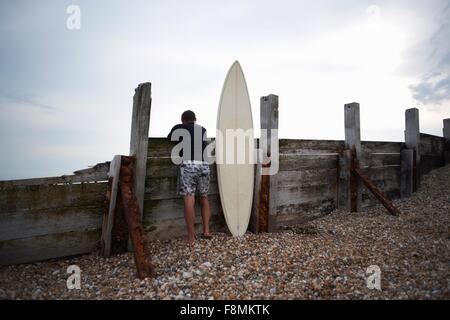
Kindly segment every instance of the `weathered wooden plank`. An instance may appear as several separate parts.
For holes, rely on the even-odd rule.
[[[400,153],[363,153],[363,154],[360,160],[360,167],[362,168],[373,167],[379,167],[396,165],[400,165],[401,163],[401,158]]]
[[[149,231],[154,223],[160,221],[181,218],[184,216],[183,209],[184,208],[182,199],[167,199],[163,200],[146,200],[144,203],[144,230]],[[212,215],[218,214],[222,214],[222,210],[219,195],[211,195],[209,199],[211,210]],[[198,201],[196,201],[196,215],[200,215],[200,205]]]
[[[276,188],[277,196],[277,206],[286,205],[293,205],[312,202],[320,201],[324,199],[332,198],[336,198],[337,184],[321,184],[317,185],[305,187],[300,186],[280,187]]]
[[[376,167],[368,168],[364,169],[364,173],[369,176],[369,178],[373,181],[377,181],[390,180],[397,181],[398,185],[396,186],[399,186],[400,181],[401,169],[400,165],[392,165],[394,166]]]
[[[344,148],[344,141],[340,140],[314,140],[292,139],[279,139],[279,152],[282,154],[289,154],[293,153],[304,154],[335,154],[341,152]],[[361,145],[363,153],[400,153],[404,143],[400,142],[370,141],[362,141]],[[168,141],[166,138],[149,138],[149,157],[154,158],[165,157],[170,158],[171,150],[177,143]]]
[[[148,230],[146,234],[149,240],[165,240],[183,237],[187,234],[185,222],[184,218],[176,218],[169,220],[162,220],[154,222]],[[210,230],[213,232],[228,232],[223,214],[217,215],[216,214],[211,216],[210,225]],[[202,232],[202,226],[201,217],[198,215],[196,215],[195,220],[195,225],[194,225],[196,233],[199,234]]]
[[[436,155],[428,155],[430,154],[423,155],[423,153],[421,157],[420,170],[422,174],[426,174],[435,169],[441,167],[445,165],[445,158],[443,152],[440,156]]]
[[[277,174],[276,187],[284,187],[301,186],[305,187],[317,185],[328,184],[337,184],[338,176],[337,177],[338,172],[337,168],[326,168],[322,169],[318,169],[291,171],[281,171]]]
[[[380,204],[378,200],[375,198],[373,194],[366,190],[362,194],[362,208],[368,208]],[[386,196],[388,198],[392,200],[395,199],[399,199],[400,197],[400,190],[397,189],[393,190],[384,191],[384,189],[383,192]]]
[[[258,155],[258,162],[255,169],[256,174],[254,184],[254,192],[252,212],[250,218],[249,229],[255,233],[264,232],[273,232],[277,230],[276,214],[275,209],[276,195],[274,188],[277,178],[275,175],[279,169],[279,151],[278,128],[278,96],[274,95],[269,95],[260,98],[260,114],[261,138],[257,140],[258,146],[262,151],[262,157]]]
[[[301,203],[281,204],[277,206],[277,213],[279,222],[286,221],[286,217],[282,216],[288,215],[292,217],[296,216],[298,221],[303,221],[309,217],[314,216],[314,213],[329,213],[336,208],[336,201],[335,197],[325,197],[318,200]]]
[[[46,177],[40,178],[26,179],[12,180],[0,181],[0,192],[7,189],[19,187],[31,186],[48,185],[69,184],[73,184],[93,182],[101,182],[107,180],[107,173],[109,166],[109,161],[104,163],[100,163],[91,168],[75,171],[75,175],[65,175],[57,177]]]
[[[338,140],[314,140],[292,139],[279,139],[279,152],[282,154],[300,153],[307,154],[319,154],[338,153],[344,149],[344,141]]]
[[[392,167],[373,168],[364,170],[365,172],[371,179],[374,184],[383,191],[388,198],[393,199],[400,198],[401,178],[401,168],[398,166],[390,166]],[[375,197],[365,188],[362,189],[362,195],[363,207],[371,206],[378,203]]]
[[[0,194],[0,214],[27,210],[38,210],[52,208],[75,206],[80,207],[96,205],[102,205],[105,197],[107,184],[103,182],[101,183],[89,183],[65,185],[35,186],[26,186],[3,190]]]
[[[352,169],[352,173],[357,175],[360,180],[362,181],[364,185],[387,210],[390,214],[396,216],[401,214],[400,210],[395,206],[393,204],[389,198],[383,193],[377,185],[373,183],[370,179],[360,168],[356,167]]]
[[[419,112],[418,108],[410,108],[405,111],[405,142],[406,148],[411,149],[415,149],[418,154],[420,154],[420,150],[419,148],[421,135],[420,135]],[[417,157],[418,164],[421,160]]]
[[[140,213],[140,217],[142,220],[145,188],[145,179],[147,166],[146,166],[148,154],[148,136],[150,120],[152,98],[151,97],[151,83],[141,83],[135,90],[135,94],[133,98],[133,105],[130,144],[130,156],[134,157],[135,161],[134,166],[133,187]]]
[[[361,150],[360,127],[360,107],[359,103],[353,103],[345,104],[344,108],[345,124],[345,148],[349,150],[356,149],[356,155],[357,159],[361,159]]]
[[[178,176],[179,170],[179,165],[173,163],[170,158],[158,157],[154,158],[148,158],[147,165],[147,171],[146,178],[153,177],[151,178],[160,177],[174,177]],[[211,176],[216,175],[216,167],[215,163],[210,165]]]
[[[109,257],[111,253],[112,233],[115,217],[117,200],[119,192],[120,168],[121,168],[122,156],[120,155],[115,155],[111,163],[109,172],[108,173],[108,185],[106,197],[106,206],[104,210],[102,226],[101,247],[101,253],[103,257]]]
[[[128,232],[132,246],[134,259],[137,271],[137,274],[140,279],[144,279],[146,277],[154,277],[155,273],[149,250],[145,242],[145,237],[142,222],[141,212],[138,204],[138,200],[134,192],[135,183],[134,182],[136,159],[133,157],[128,157],[122,156],[121,161],[119,189],[119,193],[118,197],[120,197],[122,206],[122,210],[116,214],[123,214],[126,221]]]
[[[178,193],[178,184],[179,182],[177,177],[158,177],[156,178],[147,178],[148,184],[146,188],[145,196],[145,200],[160,200],[167,199],[182,198]],[[209,192],[208,195],[214,195],[219,194],[216,175],[211,175]]]
[[[421,157],[420,140],[421,136],[420,134],[419,111],[417,108],[412,108],[405,111],[405,147],[408,149],[412,149],[414,153],[415,165],[413,171],[414,191],[420,186],[421,176],[420,167]]]
[[[92,206],[76,207],[65,207],[36,210],[32,210],[4,213],[0,214],[0,240],[8,240],[32,237],[80,230],[101,228],[102,214],[103,207],[99,206]]]
[[[421,157],[423,155],[427,155],[442,156],[445,146],[445,139],[442,137],[427,134],[421,133],[420,136],[420,141],[419,148],[421,153]]]
[[[364,154],[375,154],[379,153],[386,154],[399,154],[404,146],[404,143],[400,142],[396,142],[376,141],[361,141],[361,146],[363,155]]]
[[[359,162],[362,157],[362,149],[360,135],[360,107],[359,103],[352,103],[344,105],[345,125],[345,149],[351,151],[350,166],[350,170],[352,170],[359,166]],[[360,211],[361,205],[361,189],[362,187],[358,179],[356,179],[352,173],[347,181],[350,185],[350,208],[346,209],[355,212]]]
[[[338,164],[338,155],[306,155],[302,154],[298,155],[292,154],[280,154],[280,158],[279,171],[292,171],[306,169],[312,169],[333,168],[337,168]]]
[[[174,142],[167,139],[169,138],[156,138],[152,137],[148,139],[148,157],[170,157],[171,155],[172,148],[178,144],[178,142]],[[213,138],[209,139],[208,144],[212,143],[216,139]]]
[[[0,241],[0,265],[4,265],[33,262],[56,258],[66,257],[81,254],[89,253],[95,250],[99,247],[101,229],[92,229],[90,230],[83,230],[60,233],[26,238]]]

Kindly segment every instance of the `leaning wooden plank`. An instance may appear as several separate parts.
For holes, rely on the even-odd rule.
[[[145,244],[144,231],[141,221],[142,221],[138,200],[134,192],[134,159],[131,157],[122,157],[120,172],[120,194],[122,201],[122,206],[127,224],[130,237],[133,248],[134,258],[137,270],[138,277],[142,279],[148,277],[153,277],[155,274],[148,249]]]
[[[111,163],[110,168],[108,175],[108,189],[106,194],[106,198],[107,204],[105,207],[103,218],[102,233],[101,250],[103,257],[109,257],[111,253],[111,238],[116,208],[117,198],[119,186],[120,172],[122,157],[119,155],[115,155]]]
[[[6,265],[39,261],[55,258],[59,258],[88,253],[94,251],[99,247],[101,230],[99,229],[93,229],[91,230],[84,230],[39,236],[19,239],[0,241],[0,265]]]
[[[357,175],[357,176],[363,183],[374,195],[383,205],[388,211],[390,214],[395,215],[399,215],[400,211],[394,206],[390,200],[386,198],[386,196],[382,193],[383,192],[376,187],[371,181],[368,177],[368,176],[363,173],[362,170],[356,167],[352,167],[352,173]]]

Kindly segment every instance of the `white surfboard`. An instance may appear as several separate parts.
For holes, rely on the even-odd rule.
[[[239,236],[245,234],[249,223],[251,212],[253,196],[254,174],[253,122],[250,101],[247,86],[243,72],[239,63],[235,61],[228,72],[223,87],[219,105],[217,121],[217,136],[220,132],[223,139],[216,139],[216,155],[218,184],[222,207],[227,225],[232,235]],[[241,132],[252,133],[246,139],[245,144],[238,145],[236,138],[231,151],[227,148],[227,130],[242,130]],[[226,159],[235,159],[232,163]],[[238,155],[242,156],[238,163]]]

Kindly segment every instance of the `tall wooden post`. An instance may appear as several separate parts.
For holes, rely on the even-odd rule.
[[[450,118],[448,119],[444,119],[443,122],[443,136],[445,140],[445,145],[444,152],[445,162],[446,164],[450,164]]]
[[[407,149],[412,149],[413,151],[413,187],[413,191],[416,191],[420,183],[420,147],[419,149],[420,141],[419,113],[419,111],[417,108],[410,108],[405,111],[405,145]]]
[[[359,103],[352,103],[348,104],[345,104],[344,108],[345,124],[345,147],[346,151],[343,155],[344,160],[340,162],[344,165],[340,169],[348,172],[342,172],[341,176],[346,180],[339,182],[348,186],[342,188],[341,191],[347,193],[338,197],[344,202],[341,206],[348,210],[355,212],[360,211],[362,199],[361,186],[359,181],[351,172],[353,166],[358,166],[358,162],[361,158],[360,121],[360,107]]]
[[[277,172],[278,156],[278,150],[276,154],[272,154],[272,150],[278,147],[278,96],[274,95],[269,95],[260,99],[260,111],[261,137],[259,141],[259,149],[262,150],[262,157],[258,157],[258,160],[255,177],[254,198],[254,204],[250,224],[250,228],[254,233],[263,232],[274,232],[277,230],[276,209],[276,200],[275,183],[276,176],[272,174]],[[272,141],[277,144],[272,146]]]
[[[143,215],[143,209],[145,188],[146,168],[147,164],[149,131],[151,104],[151,83],[141,83],[135,90],[135,94],[133,100],[133,106],[131,130],[130,151],[130,156],[135,157],[135,167],[133,181],[134,181],[134,185],[133,189],[135,193],[139,207],[141,222]]]

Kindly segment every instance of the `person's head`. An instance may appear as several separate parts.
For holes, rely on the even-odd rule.
[[[181,120],[183,124],[195,123],[196,121],[196,117],[194,112],[190,110],[188,110],[182,113]]]

